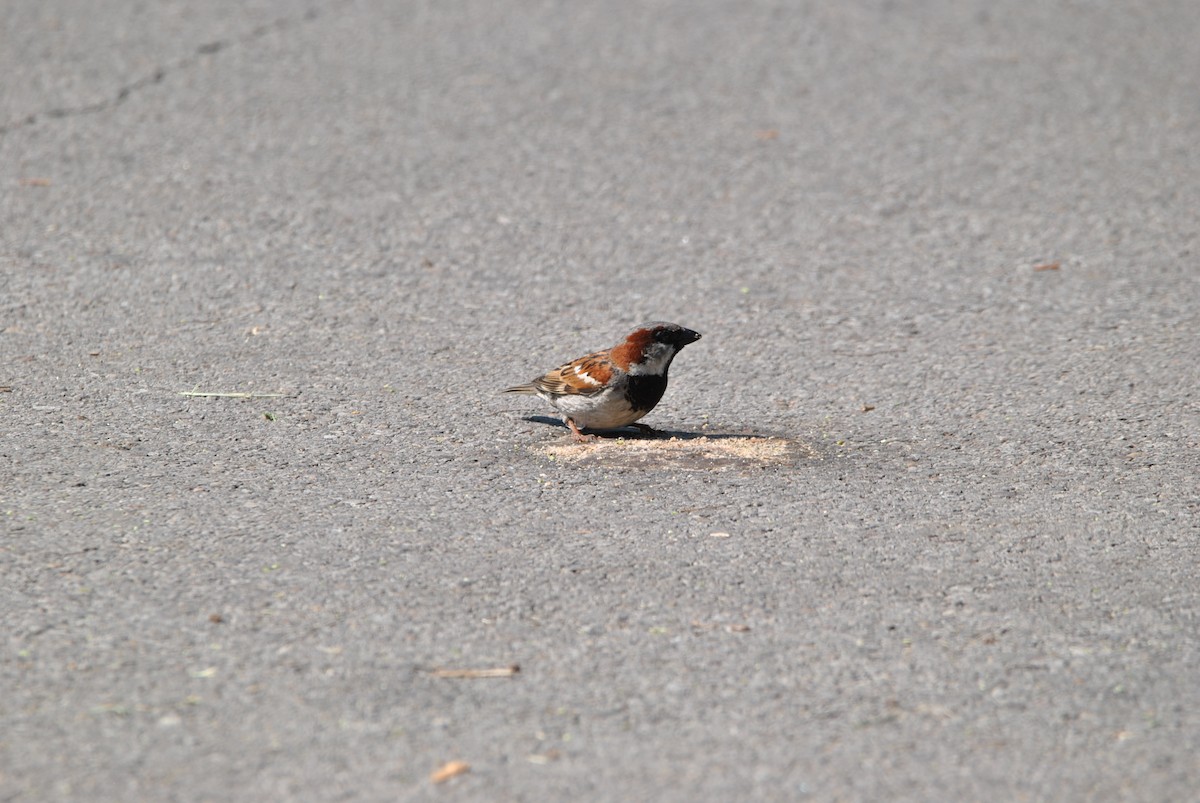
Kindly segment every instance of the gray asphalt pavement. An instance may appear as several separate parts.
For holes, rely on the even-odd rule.
[[[1200,6],[1193,2],[652,2],[46,2],[0,6],[0,800],[1190,800],[1200,786],[1200,155]],[[646,319],[675,320],[705,335],[676,359],[666,398],[646,420],[678,440],[601,442],[577,451],[537,400],[497,392],[615,339]],[[711,459],[716,444],[747,449],[738,459]],[[439,784],[430,776],[452,760],[467,765]]]

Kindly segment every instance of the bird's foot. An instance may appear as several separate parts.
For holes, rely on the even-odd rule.
[[[596,440],[596,436],[583,433],[573,420],[568,417],[565,421],[567,425],[573,433],[574,439],[577,443],[586,443]]]

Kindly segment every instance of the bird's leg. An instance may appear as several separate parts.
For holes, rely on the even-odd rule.
[[[638,430],[644,434],[652,436],[660,436],[664,434],[663,432],[643,423],[635,422],[628,425]]]
[[[595,436],[583,433],[573,420],[570,417],[564,418],[565,422],[572,432],[576,441],[576,442],[583,443],[595,440]]]

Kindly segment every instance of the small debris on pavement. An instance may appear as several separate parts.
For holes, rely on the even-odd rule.
[[[454,760],[446,763],[430,774],[430,781],[435,784],[440,784],[452,778],[470,771],[470,765],[464,761],[458,760]]]
[[[457,669],[441,668],[433,671],[434,677],[445,678],[492,678],[509,677],[519,673],[519,665],[514,664],[506,667],[475,669]]]

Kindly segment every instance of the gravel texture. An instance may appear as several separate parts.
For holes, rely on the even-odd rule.
[[[1185,800],[1200,788],[1200,101],[1200,9],[1195,2],[723,2],[158,2],[50,0],[0,6],[0,786],[0,800]],[[666,398],[645,421],[670,434],[576,446],[539,401],[497,391],[600,346],[645,319],[675,320],[705,334],[676,360]]]

